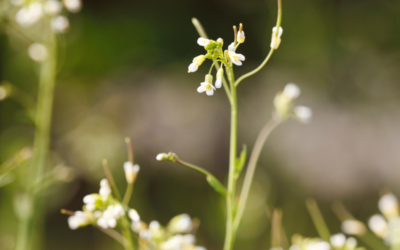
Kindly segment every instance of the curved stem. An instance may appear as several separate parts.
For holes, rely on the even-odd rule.
[[[220,60],[214,60],[213,63],[210,68],[209,73],[210,75],[212,72],[212,70],[214,66],[217,62],[223,62]],[[219,69],[218,67],[217,71]]]
[[[237,231],[244,211],[248,196],[256,167],[257,162],[263,146],[265,142],[269,135],[277,125],[281,122],[273,117],[269,122],[267,122],[260,132],[257,138],[250,157],[245,177],[244,182],[240,196],[240,200],[234,222],[234,230]]]
[[[123,205],[126,206],[129,204],[130,198],[131,198],[134,186],[134,183],[128,183],[127,188],[124,195],[122,202]]]
[[[194,170],[203,174],[207,176],[210,175],[212,176],[213,175],[204,169],[195,165],[188,163],[180,159],[178,159],[174,161],[184,166]]]
[[[240,82],[246,78],[251,76],[260,71],[265,65],[269,60],[273,53],[275,49],[273,48],[271,48],[269,53],[262,63],[257,68],[250,72],[244,75],[237,79],[236,83],[235,81],[235,86],[238,86]],[[276,36],[278,36],[278,31],[281,24],[282,16],[282,4],[281,0],[278,0],[278,13],[276,26],[277,32],[276,31]]]

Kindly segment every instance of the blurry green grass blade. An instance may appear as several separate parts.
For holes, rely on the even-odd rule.
[[[3,163],[0,166],[0,179],[14,169],[18,167],[25,162],[30,159],[30,158],[32,154],[30,149],[29,148],[25,148],[15,154]]]
[[[306,205],[311,217],[314,224],[316,228],[318,233],[322,239],[328,242],[330,241],[330,237],[331,235],[327,226],[319,209],[317,203],[314,199],[310,198],[306,200]]]
[[[211,175],[207,175],[206,179],[210,186],[216,191],[225,197],[227,194],[226,188],[213,176]]]
[[[239,177],[242,170],[246,162],[247,156],[247,146],[245,145],[244,144],[240,155],[239,158],[236,159],[235,164],[235,179],[237,179]]]

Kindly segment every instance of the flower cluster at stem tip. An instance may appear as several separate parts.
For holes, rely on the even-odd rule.
[[[233,64],[240,66],[245,59],[244,55],[236,53],[236,50],[241,43],[244,43],[245,39],[245,35],[243,30],[243,26],[241,23],[239,31],[235,32],[235,41],[229,45],[227,50],[223,51],[222,47],[224,43],[222,38],[216,39],[216,41],[202,37],[198,38],[197,42],[200,46],[204,47],[207,52],[205,55],[200,55],[194,58],[191,64],[189,65],[188,70],[189,73],[196,72],[206,59],[209,59],[214,61],[210,69],[210,73],[211,73],[213,68],[218,61],[221,65],[217,72],[216,77],[215,85],[213,85],[213,76],[208,73],[205,77],[205,81],[201,83],[197,90],[200,94],[201,93],[205,92],[208,96],[212,96],[217,88],[221,88],[223,79],[224,71],[223,66],[226,68],[231,68]]]
[[[283,91],[279,92],[275,97],[274,101],[275,113],[276,118],[282,121],[286,120],[288,117],[293,116],[300,121],[305,123],[309,122],[312,116],[312,111],[309,107],[297,105],[299,106],[296,106],[293,105],[294,100],[300,96],[300,88],[296,84],[292,83],[288,83],[285,87]]]
[[[345,234],[340,233],[331,235],[329,243],[319,238],[306,238],[301,236],[297,234],[293,235],[292,240],[292,244],[288,250],[332,250],[330,249],[337,250],[363,250],[365,249],[357,246],[357,241],[355,238],[351,237],[346,238]]]

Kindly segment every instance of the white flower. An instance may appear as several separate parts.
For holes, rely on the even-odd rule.
[[[341,248],[345,245],[346,241],[346,238],[344,234],[340,233],[336,234],[335,234],[330,237],[330,241],[333,247],[337,248]]]
[[[234,51],[236,51],[236,47],[234,46],[234,42],[232,42],[228,47],[228,51],[236,52]]]
[[[74,230],[78,228],[87,224],[86,217],[85,213],[81,211],[76,211],[74,215],[73,215],[68,218],[68,222],[70,229]]]
[[[42,5],[41,3],[36,2],[20,9],[17,13],[16,16],[16,20],[20,25],[24,27],[28,27],[30,26],[39,20],[40,20],[43,14],[43,10]]]
[[[199,39],[198,37],[197,43],[201,46],[207,46],[210,42],[210,40],[205,38],[200,37]]]
[[[127,182],[128,183],[130,184],[134,182],[136,178],[138,171],[139,173],[140,168],[138,164],[133,165],[130,161],[126,162],[125,161],[123,168],[124,166],[124,170]]]
[[[168,159],[168,155],[165,153],[161,153],[157,155],[156,158],[159,162],[160,161],[167,160]]]
[[[352,249],[354,249],[357,245],[357,240],[353,237],[349,237],[346,241],[346,247]]]
[[[215,85],[216,88],[221,88],[222,84],[222,79],[224,71],[222,67],[217,71],[217,75]]]
[[[306,249],[307,250],[330,250],[330,246],[329,243],[328,243],[324,241],[316,241],[318,242],[313,242],[309,243]]]
[[[97,194],[89,194],[91,195],[86,195],[83,199],[83,201],[86,205],[86,209],[89,211],[94,211],[96,208],[96,203],[99,198]]]
[[[67,9],[71,12],[74,13],[79,12],[81,10],[82,6],[81,0],[63,0],[63,2],[66,8]]]
[[[139,234],[139,237],[146,240],[151,240],[151,238],[152,236],[150,231],[148,230],[141,230]]]
[[[52,30],[56,33],[62,33],[66,32],[69,28],[69,21],[67,17],[63,16],[60,15],[60,16],[53,17],[51,21]]]
[[[296,84],[292,83],[288,83],[285,87],[283,91],[283,94],[287,96],[287,97],[291,99],[295,99],[299,96],[301,92],[299,87]]]
[[[56,0],[48,0],[44,5],[44,12],[48,15],[53,16],[59,14],[62,10],[62,3],[60,1]]]
[[[242,65],[242,61],[246,60],[245,59],[245,57],[241,54],[236,54],[236,53],[232,51],[228,51],[229,56],[231,60],[235,65],[240,66]]]
[[[351,235],[362,235],[364,234],[366,229],[363,223],[359,221],[355,220],[345,220],[342,224],[341,228],[344,233]]]
[[[278,35],[277,33],[276,35],[277,30],[275,26],[272,30],[272,36],[271,43],[270,47],[274,49],[278,49],[279,46],[281,42],[281,36],[283,32],[283,31],[282,27],[279,27]]]
[[[240,31],[238,31],[237,36],[237,41],[240,43],[244,43],[245,39],[245,35],[243,29],[240,33]]]
[[[198,68],[204,61],[206,59],[204,55],[199,55],[201,56],[198,56],[194,58],[192,63],[190,64],[188,68],[188,72],[191,73],[197,71]]]
[[[296,106],[294,109],[295,116],[302,122],[304,123],[308,123],[310,120],[312,116],[312,110],[308,107],[302,106],[298,105],[300,106]]]
[[[379,201],[378,204],[379,209],[386,218],[390,218],[394,216],[398,216],[398,208],[399,210],[398,200],[396,196],[390,193],[382,196]]]
[[[39,43],[34,43],[30,45],[28,49],[28,54],[31,59],[37,62],[41,62],[45,61],[48,57],[48,53],[47,49],[43,44]]]
[[[201,82],[200,84],[201,86],[197,88],[197,91],[200,93],[206,92],[206,93],[208,96],[212,96],[214,93],[215,87],[210,83],[205,82]]]
[[[121,205],[111,206],[111,205],[107,207],[107,209],[103,212],[102,216],[97,220],[98,227],[99,226],[105,229],[110,228],[115,228],[117,224],[117,221],[120,217],[125,215],[125,212]]]
[[[180,233],[184,233],[189,232],[192,228],[192,222],[190,216],[186,214],[183,214],[176,216],[172,219],[171,220],[169,224],[169,229],[171,232]]]
[[[382,215],[378,214],[374,215],[369,219],[368,225],[371,230],[377,235],[380,237],[382,237],[387,233],[388,229],[388,225],[385,219]]]
[[[102,179],[104,180],[101,180],[100,184],[100,188],[99,193],[101,197],[104,201],[107,200],[108,197],[111,193],[111,189],[107,179]]]
[[[289,250],[302,250],[300,246],[296,244],[294,244],[290,246]]]
[[[128,214],[132,221],[136,222],[140,221],[140,217],[138,213],[135,209],[130,209],[128,213]]]

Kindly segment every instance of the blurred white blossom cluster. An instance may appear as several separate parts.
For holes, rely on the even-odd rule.
[[[23,27],[28,28],[37,23],[41,20],[45,20],[50,19],[51,29],[56,33],[62,33],[66,32],[69,28],[69,21],[66,15],[67,14],[64,9],[72,13],[76,13],[80,11],[82,7],[82,3],[81,0],[62,0],[64,1],[56,0],[10,0],[11,4],[17,8],[15,15],[15,20],[19,25]]]
[[[282,120],[286,120],[289,116],[293,116],[302,122],[306,123],[310,121],[312,116],[312,110],[308,107],[299,105],[295,106],[293,104],[294,100],[299,97],[301,92],[299,87],[293,83],[288,83],[285,87],[283,91],[278,93],[274,99],[275,115],[278,119]]]
[[[331,236],[329,243],[319,238],[306,238],[301,236],[297,234],[293,235],[292,240],[292,244],[289,249],[290,250],[347,250],[361,250],[365,248],[357,247],[357,240],[352,237],[346,238],[345,234],[339,233]]]
[[[140,220],[140,217],[136,211],[132,209],[129,212],[129,216],[132,221],[132,230],[139,235],[139,249],[174,250],[207,250],[203,247],[195,245],[196,239],[193,234],[197,227],[195,221],[191,219],[189,215],[185,214],[178,215],[171,219],[169,223],[164,227],[157,221],[151,221],[148,225]]]
[[[387,193],[381,197],[378,203],[378,207],[381,213],[382,214],[376,214],[371,217],[368,222],[369,227],[375,234],[375,235],[384,240],[384,243],[392,249],[400,249],[400,226],[399,205],[397,197],[391,193]]]
[[[152,249],[155,250],[207,250],[203,247],[195,245],[196,239],[193,233],[197,230],[198,222],[196,219],[191,219],[189,215],[183,214],[176,216],[164,227],[157,221],[152,221],[148,224],[142,221],[140,215],[136,210],[125,205],[113,196],[113,189],[107,179],[103,179],[100,183],[100,187],[99,192],[87,195],[83,199],[83,207],[82,211],[75,211],[75,212],[63,210],[64,213],[72,215],[68,219],[69,227],[73,230],[89,225],[101,228],[107,230],[121,228],[128,225],[130,219],[130,233],[137,234],[139,249],[144,250]],[[124,163],[123,167],[128,185],[132,185],[135,181],[140,168],[137,164],[134,165],[129,161]]]

